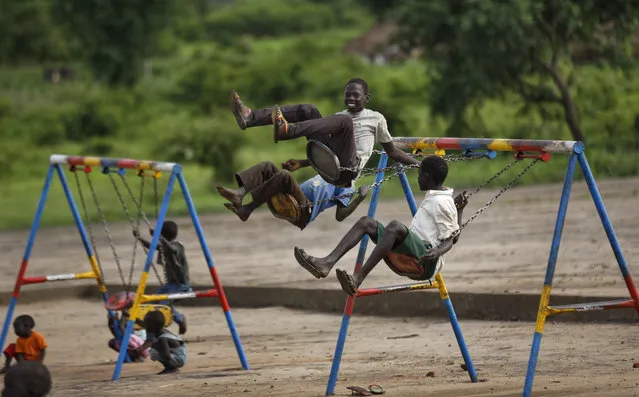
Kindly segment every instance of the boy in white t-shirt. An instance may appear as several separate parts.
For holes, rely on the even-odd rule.
[[[386,118],[380,113],[364,107],[370,100],[368,85],[362,78],[352,78],[345,84],[344,101],[347,109],[332,116],[323,117],[315,105],[307,104],[289,105],[265,109],[251,109],[242,102],[236,92],[232,92],[231,103],[232,111],[241,129],[272,124],[275,142],[303,137],[321,142],[325,145],[336,155],[340,162],[340,166],[345,168],[362,169],[371,156],[374,144],[379,143],[391,159],[404,164],[418,164],[418,161],[396,147],[388,129]],[[340,187],[349,187],[358,174],[358,171],[342,171],[340,178],[334,185]],[[303,167],[310,165],[309,160],[298,160]]]
[[[343,270],[337,269],[336,274],[344,291],[350,295],[354,295],[361,284],[369,273],[381,260],[385,260],[391,269],[401,275],[420,280],[431,279],[441,268],[444,261],[443,255],[449,251],[457,240],[463,212],[468,200],[463,192],[453,199],[453,189],[442,186],[448,174],[447,162],[439,156],[428,156],[422,160],[419,170],[418,182],[421,191],[426,191],[426,195],[409,227],[398,221],[392,221],[385,227],[374,219],[369,217],[362,217],[344,237],[330,254],[322,259],[310,256],[295,246],[295,256],[300,265],[317,278],[326,277],[332,268],[342,256],[360,242],[364,235],[368,235],[376,246],[364,264],[360,272],[352,275]]]

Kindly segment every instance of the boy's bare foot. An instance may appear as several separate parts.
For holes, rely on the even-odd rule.
[[[239,220],[246,221],[249,217],[250,213],[247,213],[246,208],[245,206],[241,206],[237,207],[232,204],[228,203],[225,203],[224,206],[229,210],[235,214],[241,219]]]
[[[252,113],[252,111],[248,106],[244,105],[239,96],[237,92],[233,91],[231,95],[231,109],[236,119],[237,123],[241,130],[245,130],[248,126],[247,123]]]
[[[319,263],[317,259],[306,254],[304,250],[296,247],[294,249],[294,255],[298,263],[311,274],[318,279],[327,277],[328,274],[333,266],[325,266]]]
[[[357,287],[354,278],[348,274],[345,270],[340,269],[336,269],[336,274],[342,288],[348,295],[353,296],[357,293]]]
[[[165,367],[165,369],[158,373],[156,374],[159,375],[163,375],[168,374],[175,373],[179,372],[179,369],[175,367]]]
[[[220,195],[229,201],[232,205],[236,207],[240,207],[242,204],[242,196],[234,190],[230,189],[227,188],[219,184],[216,187],[216,188]]]
[[[273,132],[274,142],[276,143],[280,140],[284,139],[288,133],[289,125],[283,115],[279,106],[275,105],[271,115],[273,126]]]

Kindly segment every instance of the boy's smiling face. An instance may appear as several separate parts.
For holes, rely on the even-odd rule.
[[[357,113],[363,109],[367,98],[367,94],[364,88],[361,84],[355,83],[350,83],[345,87],[344,98],[344,102],[346,106],[348,111],[352,113]]]

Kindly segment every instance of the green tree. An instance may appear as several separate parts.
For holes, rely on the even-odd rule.
[[[35,61],[39,62],[60,60],[65,57],[66,47],[58,29],[51,22],[49,8],[50,4],[49,0],[0,0],[0,63],[16,63],[22,61]]]
[[[599,61],[615,68],[624,66],[631,56],[630,43],[639,19],[639,2],[623,0],[433,0],[429,1],[407,0],[403,4],[399,19],[401,28],[398,38],[405,47],[419,47],[432,67],[433,85],[430,100],[430,106],[434,114],[447,116],[454,120],[453,125],[459,125],[468,109],[479,104],[486,99],[501,99],[515,91],[523,100],[526,108],[536,108],[543,111],[559,109],[574,138],[583,141],[584,136],[571,87],[577,70],[571,58],[571,51],[575,45],[590,45],[598,51]]]
[[[145,58],[153,53],[157,39],[162,30],[167,27],[174,5],[174,0],[52,0],[52,13],[57,23],[64,27],[69,37],[73,38],[77,44],[76,52],[86,60],[96,79],[104,82],[111,86],[133,86],[143,74]]]

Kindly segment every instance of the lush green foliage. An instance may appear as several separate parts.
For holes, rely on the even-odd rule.
[[[310,1],[288,0],[288,7],[280,8],[274,0],[198,1],[181,2],[168,25],[153,20],[155,35],[134,44],[146,47],[132,59],[123,60],[116,68],[126,68],[126,62],[147,62],[146,73],[134,72],[136,85],[111,88],[106,84],[113,69],[87,61],[98,48],[115,54],[121,44],[125,55],[134,36],[101,48],[97,39],[83,51],[66,24],[53,24],[48,8],[55,0],[26,0],[11,3],[13,16],[50,23],[53,29],[22,24],[0,25],[1,32],[11,32],[0,38],[0,176],[4,191],[0,198],[0,227],[23,227],[30,222],[51,153],[58,153],[154,159],[183,162],[190,190],[201,212],[223,209],[220,197],[211,190],[214,183],[232,183],[235,170],[267,159],[276,163],[304,156],[304,140],[274,143],[268,126],[240,132],[227,106],[230,90],[237,90],[252,107],[298,102],[317,104],[324,115],[341,110],[343,85],[349,77],[360,76],[368,80],[372,95],[371,107],[385,113],[393,136],[477,136],[543,139],[571,139],[561,110],[552,105],[528,109],[518,91],[503,89],[500,95],[485,96],[463,113],[469,128],[452,129],[450,120],[431,113],[427,102],[442,80],[428,68],[436,64],[413,60],[397,64],[377,65],[341,51],[344,46],[372,25],[374,18],[349,2],[314,2],[309,14]],[[598,177],[637,175],[635,117],[639,108],[639,74],[631,67],[624,73],[605,64],[577,67],[570,90],[588,142],[588,156]],[[510,160],[504,156],[496,161],[454,165],[449,184],[460,187],[481,183]],[[108,179],[97,173],[93,178],[109,220],[124,216]],[[566,160],[556,155],[550,163],[537,166],[524,183],[560,181]],[[59,187],[55,187],[47,204],[44,220],[48,224],[72,221]],[[76,71],[76,79],[53,85],[42,80],[42,66],[66,60]],[[402,194],[397,181],[389,182],[383,196]],[[175,198],[171,208],[174,213],[185,212],[185,205]],[[297,172],[299,181],[311,176],[314,172],[309,168]],[[27,36],[32,46],[17,46]],[[149,196],[144,203],[151,212],[152,200]],[[454,83],[469,77],[463,75],[452,78]],[[457,103],[448,98],[445,104],[452,107]],[[457,97],[474,93],[460,90]],[[295,21],[284,24],[282,15]],[[497,48],[485,49],[496,56]],[[368,165],[374,166],[375,156]]]

